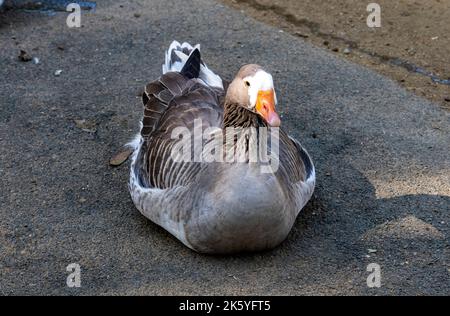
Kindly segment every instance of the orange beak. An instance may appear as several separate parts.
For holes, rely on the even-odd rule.
[[[259,90],[258,93],[255,108],[258,114],[262,116],[269,126],[275,127],[279,127],[281,123],[280,117],[278,115],[275,111],[275,94],[273,89],[269,90]]]

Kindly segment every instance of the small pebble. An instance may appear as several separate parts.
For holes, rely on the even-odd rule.
[[[56,70],[54,73],[55,76],[60,76],[62,72],[62,70]]]
[[[35,64],[36,65],[40,63],[40,62],[39,58],[35,57],[34,56],[32,60],[33,64]]]
[[[349,48],[345,48],[343,52],[345,54],[350,54],[351,53],[351,49]]]

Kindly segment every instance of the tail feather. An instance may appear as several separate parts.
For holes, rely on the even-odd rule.
[[[188,59],[185,63],[180,73],[188,78],[192,79],[193,78],[198,78],[200,73],[201,56],[199,51],[198,49],[194,49],[190,54]]]
[[[200,49],[199,45],[192,47],[189,43],[183,42],[185,43],[181,44],[177,41],[173,41],[169,47],[166,53],[165,58],[165,62],[162,67],[163,74],[172,71],[180,72],[192,51],[196,48]]]
[[[200,51],[200,44],[193,46],[186,42],[181,44],[177,41],[173,41],[169,47],[166,53],[165,58],[165,62],[162,66],[162,70],[163,74],[173,71],[176,72],[181,72],[192,52],[196,50]],[[208,68],[204,62],[199,57],[200,61],[200,67],[198,77],[205,82],[209,86],[223,89],[223,84],[221,78]]]

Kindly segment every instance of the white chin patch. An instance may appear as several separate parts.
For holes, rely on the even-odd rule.
[[[249,91],[250,103],[253,107],[256,105],[256,101],[258,93],[258,91],[263,90],[270,90],[274,89],[273,80],[272,76],[268,73],[263,70],[258,70],[255,74],[255,75],[244,78],[244,80],[248,81],[250,84]],[[275,100],[276,102],[276,98],[275,96]]]

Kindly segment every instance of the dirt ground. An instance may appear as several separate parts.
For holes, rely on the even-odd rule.
[[[0,187],[0,295],[450,295],[450,161],[447,156],[450,140],[450,113],[423,98],[411,94],[391,80],[367,68],[333,55],[285,32],[211,0],[157,0],[101,0],[95,11],[82,13],[82,28],[67,27],[67,11],[50,14],[27,10],[12,10],[0,15]],[[300,214],[288,238],[276,249],[261,253],[226,256],[207,256],[195,253],[139,213],[131,201],[128,190],[129,162],[115,167],[109,166],[110,159],[137,133],[142,116],[141,88],[160,75],[166,49],[173,39],[201,44],[203,57],[208,66],[226,79],[232,78],[242,63],[256,62],[267,68],[274,76],[283,129],[301,142],[313,158],[317,179],[314,197]],[[81,266],[81,288],[67,286],[68,266],[75,263]],[[370,287],[367,282],[369,265],[374,263],[381,267],[381,287]],[[326,38],[334,46],[344,49],[345,44]],[[18,59],[21,48],[30,55]]]
[[[368,67],[399,82],[406,89],[440,104],[445,110],[450,110],[450,0],[400,0],[396,1],[386,0],[371,1],[349,0],[318,1],[312,0],[221,0],[226,4],[241,10],[259,20],[277,27],[316,45],[328,49],[336,54]],[[369,14],[366,10],[369,2],[377,2],[381,7],[381,28],[368,28],[366,21]],[[432,81],[432,76],[442,83]]]

